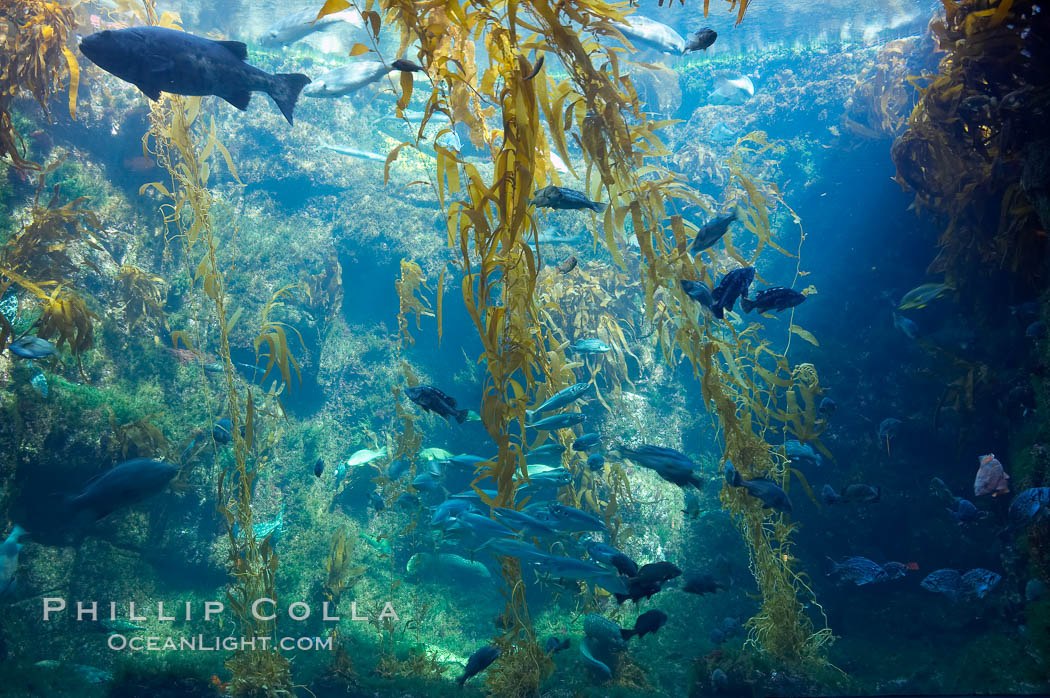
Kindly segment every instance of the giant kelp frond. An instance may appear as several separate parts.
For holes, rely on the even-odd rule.
[[[124,264],[118,270],[117,281],[125,302],[124,311],[130,329],[147,320],[167,326],[164,314],[162,289],[163,281],[160,277],[150,274],[131,264]]]
[[[259,333],[253,341],[257,359],[267,358],[267,365],[261,382],[265,382],[276,365],[286,386],[291,386],[291,373],[294,368],[297,379],[301,382],[301,375],[299,365],[288,346],[288,336],[285,328],[291,329],[297,336],[301,346],[303,343],[302,338],[296,329],[278,321],[271,319],[271,311],[284,305],[283,299],[290,297],[294,285],[277,290],[271,297],[262,313],[262,321]],[[259,354],[265,344],[267,353]]]
[[[338,602],[341,595],[346,589],[351,588],[360,576],[368,569],[364,567],[351,567],[353,555],[357,540],[357,536],[344,526],[340,526],[334,533],[330,545],[329,555],[326,561],[326,579],[323,585],[323,593],[325,597],[334,607]]]
[[[419,265],[409,259],[402,259],[401,264],[401,274],[399,279],[395,282],[395,286],[399,301],[398,325],[400,339],[414,345],[414,339],[411,334],[408,324],[408,315],[413,313],[418,331],[423,316],[435,316],[428,302],[423,295],[426,285],[423,272]]]
[[[82,205],[89,199],[83,197],[61,204],[59,185],[55,185],[45,200],[47,177],[64,161],[60,159],[49,164],[38,176],[35,196],[29,211],[29,221],[0,250],[0,273],[9,270],[28,278],[55,281],[70,277],[85,264],[98,274],[99,270],[92,260],[83,253],[73,255],[85,248],[102,251],[101,241],[104,231],[96,215]]]
[[[123,460],[131,458],[152,458],[171,459],[172,454],[169,442],[163,432],[153,421],[162,415],[158,413],[146,415],[135,420],[122,424],[118,423],[115,414],[110,410],[109,419],[116,443],[120,450],[120,455]]]
[[[629,357],[636,369],[641,367],[641,362],[631,348],[631,342],[639,335],[635,326],[641,319],[639,311],[643,300],[640,284],[632,281],[624,271],[606,265],[591,263],[582,265],[571,275],[558,274],[556,269],[550,268],[540,277],[537,287],[539,310],[545,326],[550,327],[556,340],[552,348],[561,343],[571,343],[588,338],[598,338],[611,348],[609,352],[582,361],[592,376],[603,379],[598,398],[603,391],[619,394],[623,386],[632,385],[627,362]]]
[[[15,167],[23,169],[41,169],[39,165],[23,158],[19,147],[20,139],[13,126],[9,109],[15,98],[22,96],[32,96],[48,115],[52,98],[68,80],[70,114],[74,119],[79,73],[79,64],[67,44],[76,26],[73,8],[52,0],[5,0],[0,6],[0,157],[8,156]]]
[[[29,220],[17,233],[0,248],[0,298],[15,285],[40,303],[43,315],[39,322],[43,329],[40,336],[44,338],[59,336],[59,344],[68,343],[73,353],[78,355],[93,345],[93,321],[98,317],[87,308],[84,299],[73,290],[71,278],[86,267],[100,273],[99,268],[88,255],[92,251],[104,251],[101,242],[104,232],[96,214],[83,207],[85,196],[61,205],[57,185],[52,191],[46,203],[42,203],[47,177],[62,161],[58,160],[45,167],[38,177],[36,192],[28,214]],[[0,350],[7,344],[12,332],[3,332],[0,328]]]
[[[987,296],[978,290],[986,284],[969,282],[972,277],[1011,275],[1026,296],[1032,295],[1046,255],[1045,231],[1050,219],[1050,210],[1039,175],[1041,147],[1030,147],[1044,130],[1050,95],[1044,73],[1050,54],[1044,38],[1050,31],[1050,18],[1041,3],[1030,0],[944,0],[945,18],[930,25],[940,48],[946,52],[939,64],[939,74],[912,79],[921,95],[905,130],[891,148],[899,184],[916,193],[916,203],[942,214],[949,221],[930,272],[945,272],[949,281],[955,281],[964,303],[981,304]],[[1042,219],[1038,216],[1032,200],[1042,200]]]
[[[917,71],[912,68],[917,62],[925,40],[920,37],[908,37],[888,42],[880,48],[873,64],[867,67],[858,78],[858,83],[847,103],[842,122],[846,129],[859,136],[866,138],[883,138],[897,136],[906,125],[913,107],[914,93],[905,78]]]
[[[87,307],[85,300],[75,292],[60,285],[41,303],[43,311],[38,322],[38,336],[43,339],[53,340],[56,346],[61,347],[65,344],[69,346],[70,351],[77,357],[94,346],[94,322],[100,318]]]

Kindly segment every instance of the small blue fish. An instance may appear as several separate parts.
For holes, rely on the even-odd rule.
[[[527,457],[530,462],[541,462],[542,459],[554,456],[559,456],[566,451],[566,447],[559,443],[550,442],[552,443],[545,443],[527,452]]]
[[[222,418],[216,422],[213,428],[213,438],[215,442],[221,445],[225,445],[232,442],[232,421],[228,418]],[[245,426],[241,425],[240,430],[242,438],[246,435]]]
[[[587,339],[578,340],[572,348],[578,353],[589,354],[602,354],[611,351],[610,347],[599,339],[595,338],[585,338]]]
[[[737,220],[737,212],[735,210],[729,214],[712,220],[699,229],[689,248],[689,253],[694,256],[713,245],[725,235],[731,223]]]
[[[1002,579],[1001,575],[992,571],[981,568],[975,568],[963,574],[960,581],[963,592],[968,595],[982,600],[991,590],[995,588]]]
[[[382,497],[378,491],[374,491],[370,494],[369,499],[370,503],[377,513],[385,510],[385,505],[384,501]]]
[[[325,464],[323,458],[318,458],[314,466],[313,472],[316,478],[320,478],[324,472]]]
[[[402,458],[392,461],[387,470],[387,475],[391,480],[396,481],[410,469],[410,462]]]
[[[574,441],[571,448],[575,451],[586,451],[592,449],[600,443],[601,439],[600,435],[596,433],[589,433],[581,436]]]
[[[20,358],[33,360],[45,358],[56,354],[57,352],[55,345],[48,341],[35,336],[26,336],[18,339],[11,343],[8,348],[11,353]]]
[[[747,313],[754,310],[762,313],[774,310],[778,313],[801,304],[808,297],[801,293],[785,287],[772,287],[759,291],[753,301],[745,296],[741,298],[741,307],[743,312]]]
[[[714,290],[712,294],[716,303],[712,308],[712,312],[716,318],[723,319],[725,310],[733,310],[737,298],[746,298],[750,286],[755,276],[755,269],[751,267],[743,267],[731,271],[724,276]]]
[[[1050,509],[1050,487],[1034,487],[1023,491],[1011,502],[1008,513],[1011,526],[1015,527],[1029,523],[1039,517],[1045,516],[1046,512]]]
[[[441,485],[441,480],[440,476],[432,471],[428,470],[417,475],[412,482],[412,486],[419,490],[429,491],[438,489]]]
[[[831,568],[827,575],[836,576],[841,580],[851,582],[859,586],[888,580],[889,576],[882,566],[865,557],[855,556],[847,559],[841,563],[837,563],[829,557],[828,560],[831,564]]]
[[[576,383],[565,388],[559,391],[539,405],[535,410],[526,410],[526,421],[530,422],[542,413],[565,407],[583,396],[591,387],[591,383]]]
[[[724,472],[727,483],[734,487],[744,487],[750,495],[762,501],[764,509],[769,508],[780,511],[789,512],[793,509],[787,494],[779,485],[767,478],[755,478],[745,481],[730,461],[726,461]]]
[[[457,682],[462,688],[467,680],[488,668],[501,654],[501,649],[495,645],[487,645],[473,653],[469,658],[463,674],[457,680]]]
[[[623,553],[614,547],[598,541],[587,539],[585,545],[588,555],[596,561],[606,564],[612,564],[615,557]]]
[[[954,601],[958,596],[960,592],[961,580],[961,576],[957,570],[951,569],[939,569],[930,573],[920,582],[920,586],[925,589],[932,592],[945,594]]]
[[[790,440],[785,443],[785,454],[792,463],[819,466],[821,463],[821,457],[811,445],[803,443],[797,440]]]
[[[973,503],[968,500],[959,498],[955,503],[955,509],[949,508],[946,509],[955,521],[960,525],[980,520],[984,515],[979,511]]]
[[[593,515],[571,506],[559,504],[551,504],[541,518],[549,523],[557,530],[564,532],[576,532],[603,531],[607,528],[602,521]]]
[[[587,463],[587,467],[592,471],[601,471],[605,465],[605,457],[600,453],[593,453],[588,456]]]
[[[704,283],[697,281],[682,279],[680,282],[681,287],[688,297],[709,309],[714,309],[715,301],[711,291]]]
[[[582,422],[587,418],[582,413],[576,412],[564,412],[541,419],[528,426],[536,431],[552,431],[571,427]]]
[[[837,408],[835,401],[828,397],[824,397],[821,401],[818,408],[818,415],[825,420],[829,419],[835,412]]]
[[[438,527],[442,526],[454,519],[460,514],[471,510],[472,504],[470,500],[462,498],[452,497],[439,504],[434,510],[431,519],[431,526]]]

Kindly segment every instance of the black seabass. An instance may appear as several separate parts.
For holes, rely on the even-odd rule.
[[[242,111],[247,108],[253,91],[264,91],[272,97],[289,123],[293,121],[292,113],[300,92],[311,80],[304,74],[269,74],[246,63],[248,50],[244,43],[232,41],[215,41],[184,32],[160,27],[135,27],[126,29],[101,31],[83,38],[79,50],[100,68],[136,86],[152,100],[158,100],[161,92],[191,96],[217,95]]]

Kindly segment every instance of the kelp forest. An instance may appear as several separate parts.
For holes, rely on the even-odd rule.
[[[886,3],[689,0],[640,4],[585,0],[322,0],[209,6],[192,0],[7,0],[0,16],[0,458],[0,649],[9,695],[301,696],[844,695],[969,692],[1040,693],[1050,680],[1050,468],[1047,259],[1050,144],[1039,128],[1050,105],[1048,15],[1035,0],[902,0]],[[135,59],[112,68],[97,44],[130,35]]]

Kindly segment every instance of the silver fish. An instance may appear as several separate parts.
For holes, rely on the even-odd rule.
[[[283,17],[265,30],[259,40],[261,45],[269,47],[287,46],[313,33],[326,30],[336,25],[343,24],[348,24],[357,29],[365,29],[364,21],[360,13],[352,9],[327,15],[318,20],[316,9],[309,8]]]

